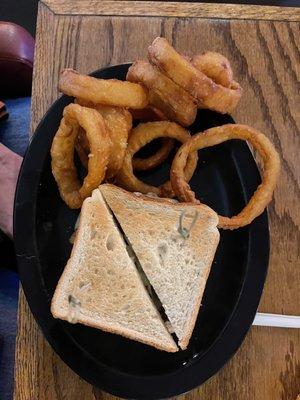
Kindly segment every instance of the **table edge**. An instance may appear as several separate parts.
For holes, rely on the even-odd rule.
[[[101,1],[79,0],[41,0],[40,4],[45,6],[56,15],[86,15],[121,16],[141,17],[145,16],[150,17],[171,17],[194,18],[224,19],[281,21],[300,22],[300,8],[294,7],[267,6],[257,5],[222,4],[218,3],[201,3],[179,2],[127,1],[118,0],[114,1],[108,0]]]

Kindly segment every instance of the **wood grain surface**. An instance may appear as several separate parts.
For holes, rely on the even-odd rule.
[[[261,20],[261,7],[243,19],[211,19],[202,9],[203,5],[199,5],[198,15],[195,9],[192,17],[182,17],[183,6],[179,6],[177,15],[175,3],[167,3],[157,16],[146,17],[149,13],[149,4],[140,2],[125,2],[127,16],[118,14],[112,1],[110,14],[105,1],[106,11],[101,14],[100,2],[94,1],[85,2],[71,1],[59,1],[48,0],[39,7],[32,105],[32,132],[53,101],[58,97],[57,84],[59,71],[68,66],[83,72],[90,72],[101,67],[129,61],[145,56],[147,47],[157,35],[166,36],[181,53],[194,54],[208,49],[221,52],[231,60],[236,80],[240,82],[244,90],[242,99],[233,116],[237,122],[248,124],[264,132],[274,143],[281,157],[282,169],[278,186],[269,209],[271,241],[270,268],[259,311],[300,315],[299,271],[300,249],[300,213],[299,209],[300,191],[299,152],[300,146],[299,127],[300,123],[299,106],[300,57],[299,50],[299,22],[286,21],[287,9],[277,8],[276,18],[271,14],[269,19],[278,19],[282,14],[282,21]],[[300,391],[300,330],[255,327],[251,330],[237,355],[210,381],[179,399],[228,400],[295,400]],[[93,388],[78,377],[57,357],[45,342],[34,321],[21,290],[19,312],[19,327],[16,354],[16,377],[15,400],[40,400],[113,399],[113,397]],[[136,3],[139,8],[139,13],[143,18],[136,16]]]

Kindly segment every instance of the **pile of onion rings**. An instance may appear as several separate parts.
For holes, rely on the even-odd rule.
[[[148,57],[151,63],[156,66],[159,70],[179,86],[186,90],[193,98],[199,108],[206,108],[223,113],[228,113],[233,111],[241,97],[242,90],[239,84],[232,79],[232,72],[229,61],[223,56],[217,53],[209,52],[196,56],[190,61],[188,58],[181,55],[170,45],[165,38],[157,37],[148,49]],[[146,85],[150,91],[151,89]]]
[[[201,202],[195,198],[195,194],[191,189],[185,177],[184,171],[189,155],[200,149],[213,146],[232,139],[240,139],[248,141],[259,154],[263,161],[264,169],[262,175],[262,182],[259,186],[246,206],[239,214],[230,218],[219,215],[219,227],[225,229],[235,229],[250,224],[256,217],[262,213],[271,200],[276,184],[280,170],[280,161],[279,156],[273,145],[267,137],[258,131],[245,125],[229,124],[205,130],[205,132],[196,134],[179,149],[173,161],[171,169],[171,179],[172,187],[176,195],[181,201],[199,203]]]
[[[128,138],[132,128],[132,113],[140,109],[140,119],[149,120],[155,119],[161,120],[166,118],[160,110],[148,106],[148,92],[139,84],[114,80],[97,79],[89,76],[81,75],[75,71],[68,69],[61,72],[59,83],[60,90],[69,95],[76,96],[76,104],[71,104],[65,108],[62,121],[53,141],[51,150],[52,164],[52,171],[58,185],[61,196],[70,208],[80,208],[83,201],[103,180],[111,180],[115,178],[123,164]],[[161,148],[153,155],[145,159],[137,158],[133,160],[134,169],[143,170],[153,168],[163,162],[168,156],[173,147],[174,141],[163,137]],[[81,187],[73,159],[74,153],[75,148],[82,164],[89,171]],[[103,155],[100,161],[99,152]]]
[[[239,102],[242,92],[240,85],[234,81],[231,66],[227,58],[216,52],[207,52],[189,57],[180,54],[163,38],[156,38],[148,50],[148,61],[140,60],[134,62],[127,72],[126,82],[115,79],[98,79],[84,75],[70,69],[63,70],[59,79],[59,89],[65,94],[75,97],[75,103],[65,107],[62,120],[51,146],[52,170],[62,198],[70,208],[80,208],[84,199],[91,195],[92,191],[105,180],[112,181],[131,191],[171,198],[175,196],[182,202],[199,203],[188,183],[196,169],[198,158],[198,150],[218,144],[231,139],[240,139],[248,141],[261,157],[263,162],[262,182],[259,186],[246,206],[240,213],[232,217],[219,216],[219,227],[225,229],[235,229],[251,223],[257,216],[261,214],[272,198],[280,170],[280,160],[275,148],[265,135],[246,125],[226,125],[209,129],[193,136],[184,128],[192,124],[199,108],[206,108],[222,113],[231,112]],[[174,147],[175,140],[182,143],[173,160],[170,173],[170,180],[158,187],[146,184],[135,176],[134,171],[143,171],[156,167],[166,160]],[[147,158],[137,158],[135,153],[154,140],[161,140],[161,148]],[[87,174],[81,185],[74,163],[74,148],[83,166],[87,169]]]

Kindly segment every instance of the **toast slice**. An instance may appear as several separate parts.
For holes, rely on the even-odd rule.
[[[118,334],[169,352],[176,352],[178,348],[148,294],[132,259],[129,255],[123,238],[99,190],[95,189],[91,197],[84,201],[82,208],[79,225],[71,255],[58,284],[52,300],[51,311],[54,317],[73,322],[77,322],[109,332]]]
[[[130,193],[113,185],[105,184],[99,187],[109,207],[120,225],[140,263],[142,268],[160,301],[179,341],[179,345],[183,350],[187,347],[194,328],[204,290],[219,241],[218,216],[213,210],[204,205],[194,205],[187,203],[179,203],[166,199],[152,198],[139,194]]]

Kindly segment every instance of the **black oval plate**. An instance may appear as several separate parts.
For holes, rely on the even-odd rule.
[[[74,325],[52,318],[50,311],[50,302],[57,283],[70,253],[71,247],[69,240],[78,212],[69,209],[61,200],[51,170],[49,150],[60,121],[63,109],[72,99],[64,96],[53,104],[37,128],[25,157],[21,170],[15,199],[14,234],[20,277],[30,307],[46,338],[62,359],[77,373],[92,384],[119,397],[148,400],[169,397],[191,390],[205,381],[220,369],[239,347],[255,316],[267,272],[269,248],[269,237],[267,213],[265,212],[249,226],[235,231],[221,231],[221,239],[206,288],[200,312],[188,350],[170,354],[118,336],[80,325]],[[223,215],[234,215],[245,205],[261,180],[256,164],[246,143],[235,140],[199,152],[199,165],[190,183],[200,199]],[[202,110],[191,128],[192,133],[214,126],[234,122],[230,117]],[[95,77],[125,79],[128,64],[105,68],[94,73]],[[166,164],[141,175],[145,181],[158,185],[167,175],[170,167]]]

